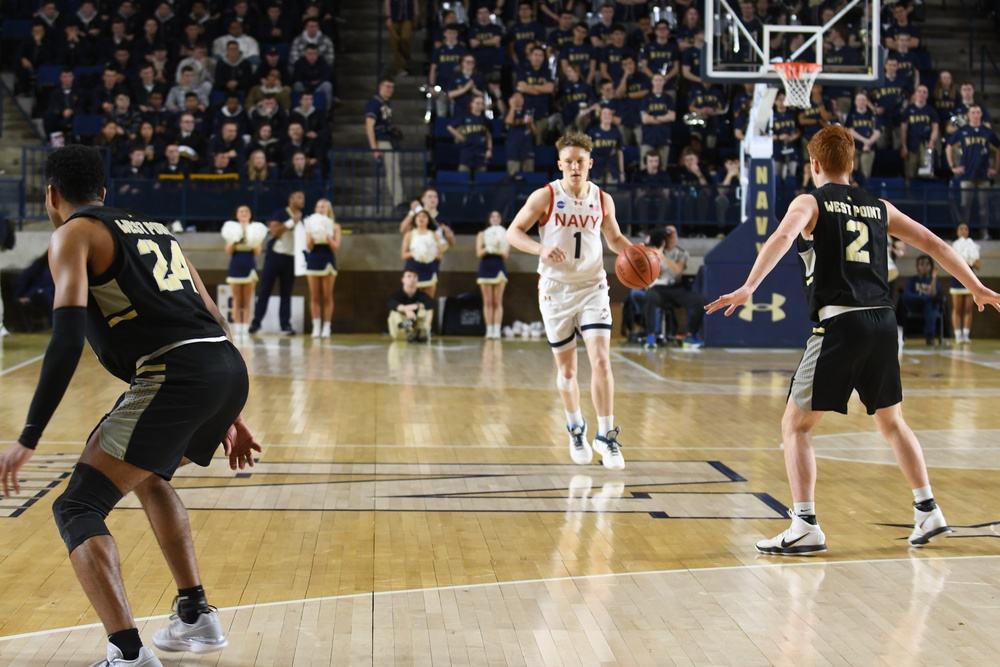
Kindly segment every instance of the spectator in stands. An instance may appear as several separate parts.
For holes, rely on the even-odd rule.
[[[321,58],[319,49],[316,44],[307,44],[303,56],[295,62],[292,78],[295,92],[320,93],[331,103],[335,100],[335,96],[331,81],[333,74],[331,67],[325,60]]]
[[[469,45],[478,67],[487,77],[493,77],[498,75],[505,62],[502,45],[504,36],[504,29],[491,21],[491,11],[489,7],[480,5],[476,13],[476,19],[469,28]]]
[[[207,44],[203,28],[199,24],[189,21],[185,26],[179,41],[174,45],[173,50],[176,58],[183,60],[193,56],[198,43],[201,42],[206,43],[206,52],[207,50]]]
[[[907,279],[901,298],[906,309],[910,312],[923,314],[924,320],[924,334],[928,345],[935,345],[938,318],[943,316],[942,309],[944,298],[938,276],[938,271],[931,257],[921,254],[916,261],[917,274]]]
[[[310,18],[305,21],[303,32],[295,38],[292,44],[289,57],[290,63],[294,66],[297,61],[305,55],[306,46],[310,44],[315,45],[318,49],[320,57],[324,59],[329,66],[333,69],[335,56],[333,41],[320,30],[320,21],[316,18]]]
[[[914,94],[912,103],[906,107],[901,118],[901,156],[904,161],[904,174],[908,184],[918,173],[918,169],[924,170],[926,175],[933,175],[934,153],[938,144],[939,130],[939,118],[935,109],[927,103],[929,94],[926,85],[918,85]]]
[[[264,181],[271,180],[275,177],[275,173],[271,171],[267,162],[267,157],[263,150],[257,149],[251,152],[241,172],[240,176],[241,180],[252,181]]]
[[[222,152],[212,155],[209,159],[210,163],[202,168],[200,174],[219,176],[228,176],[237,177],[239,172],[236,164],[230,158],[228,153]]]
[[[920,83],[920,72],[918,68],[919,61],[915,53],[910,50],[910,36],[906,33],[902,33],[897,36],[897,49],[889,52],[889,57],[895,58],[898,64],[898,76],[905,82],[904,87],[910,90],[914,90]]]
[[[662,74],[665,80],[664,91],[672,97],[676,96],[676,87],[680,77],[681,52],[677,45],[670,37],[670,30],[669,23],[665,20],[661,20],[656,23],[654,31],[654,40],[643,47],[640,57],[640,63],[641,71],[652,80],[654,73]]]
[[[189,92],[184,97],[184,106],[181,113],[189,113],[195,118],[195,130],[208,138],[210,131],[207,115],[204,110],[204,106],[200,104],[197,94],[193,92]]]
[[[160,93],[160,102],[162,104],[170,90],[163,84],[155,80],[153,66],[147,62],[140,66],[138,80],[133,81],[131,88],[131,98],[134,105],[140,112],[144,113],[150,110],[151,106],[150,98],[154,92]]]
[[[394,62],[397,76],[408,76],[413,67],[410,44],[412,37],[413,25],[419,21],[419,3],[415,0],[384,0],[385,6],[386,23],[390,34]]]
[[[545,51],[537,46],[531,50],[528,66],[523,68],[518,72],[516,90],[524,96],[526,110],[530,112],[534,120],[536,145],[543,145],[545,141],[545,136],[549,130],[559,131],[560,117],[554,114],[550,116],[550,107],[555,87],[550,71],[544,63]]]
[[[704,222],[707,218],[708,208],[711,197],[711,189],[709,180],[706,175],[707,169],[701,164],[698,154],[689,147],[684,149],[681,154],[681,168],[677,175],[677,179],[681,196],[683,221]]]
[[[154,79],[166,85],[174,84],[178,80],[174,79],[176,68],[170,56],[166,45],[162,43],[158,43],[153,48],[152,54],[146,57],[146,62],[152,65],[154,72]]]
[[[239,21],[243,27],[244,34],[251,35],[256,35],[259,31],[256,8],[252,12],[247,0],[235,0],[228,11],[223,12],[220,23],[227,26],[230,21]]]
[[[477,63],[475,57],[471,54],[466,54],[461,59],[460,66],[444,86],[448,98],[451,102],[449,116],[457,116],[462,115],[468,111],[471,99],[476,95],[483,96],[487,89],[486,79],[477,69]]]
[[[102,83],[91,92],[89,99],[89,109],[91,114],[96,115],[104,115],[109,113],[113,110],[115,103],[115,99],[120,92],[127,92],[127,90],[117,82],[117,74],[114,69],[109,67],[104,70],[102,78]]]
[[[291,299],[294,287],[295,275],[295,227],[302,224],[305,195],[303,191],[297,190],[288,195],[288,206],[273,213],[269,224],[271,239],[267,244],[267,250],[261,277],[254,316],[249,329],[250,334],[258,333],[268,308],[268,304],[275,282],[280,281],[280,294],[279,317],[281,330],[284,335],[295,335],[291,320]]]
[[[110,23],[110,34],[102,38],[102,43],[98,46],[103,46],[104,59],[106,60],[111,58],[118,48],[123,47],[127,48],[131,52],[133,38],[132,34],[126,32],[126,22],[119,16],[115,16]]]
[[[425,342],[429,340],[433,319],[434,299],[418,289],[418,276],[416,270],[404,269],[401,281],[402,287],[391,295],[387,301],[389,312],[387,327],[392,340],[406,340],[410,342]]]
[[[487,163],[492,156],[492,136],[486,120],[483,115],[484,107],[483,97],[475,94],[472,98],[469,110],[460,115],[456,115],[448,127],[449,131],[460,146],[459,171],[476,173],[486,169]]]
[[[61,71],[59,87],[51,94],[49,108],[44,118],[45,129],[47,136],[51,137],[55,133],[59,132],[69,138],[73,138],[73,122],[75,117],[84,113],[82,96],[75,86],[73,70],[67,67]]]
[[[958,128],[948,139],[947,161],[954,175],[960,179],[961,195],[961,217],[957,220],[971,225],[971,214],[973,198],[978,198],[981,231],[983,239],[988,238],[988,229],[990,221],[989,200],[991,181],[997,172],[997,166],[1000,162],[1000,140],[992,130],[984,126],[982,108],[977,104],[973,104],[967,109],[968,124]],[[956,146],[961,149],[960,164],[955,153]]]
[[[182,110],[185,105],[185,97],[192,92],[197,98],[199,107],[202,111],[208,106],[211,89],[211,84],[205,83],[199,86],[195,84],[195,73],[193,67],[186,67],[182,69],[180,81],[170,91],[165,104],[168,110],[178,112]]]
[[[641,53],[642,49],[650,43],[655,40],[655,34],[650,16],[644,16],[637,21],[634,29],[627,35],[627,45],[637,54]]]
[[[294,37],[289,21],[283,13],[280,2],[273,2],[267,5],[267,9],[258,29],[257,39],[260,43],[269,45],[290,43]]]
[[[172,4],[166,0],[163,0],[157,4],[152,16],[159,23],[159,32],[160,40],[165,43],[173,41],[179,38],[181,30],[179,18],[174,14]]]
[[[504,121],[506,133],[505,145],[507,162],[507,173],[511,176],[520,173],[534,171],[534,138],[533,117],[524,109],[524,99],[522,94],[515,92],[508,101],[508,108]]]
[[[733,205],[738,203],[737,191],[740,181],[740,165],[738,160],[734,158],[726,158],[724,165],[724,170],[719,170],[713,177],[713,184],[716,190],[715,202],[716,206],[716,221],[721,225],[728,224],[727,214]]]
[[[54,299],[55,286],[48,263],[48,251],[38,257],[18,275],[14,285],[13,293],[19,304],[23,307],[34,307],[40,310],[51,321]],[[6,336],[6,331],[2,326],[2,317],[0,317],[0,330],[4,331],[0,335]],[[0,315],[2,315],[2,306],[0,306]]]
[[[141,145],[132,145],[128,152],[129,162],[123,165],[119,165],[113,172],[114,179],[129,180],[145,180],[153,177],[152,165],[146,162],[145,148]],[[129,191],[129,185],[123,187],[124,191]]]
[[[281,173],[281,179],[287,181],[315,181],[321,178],[319,170],[308,165],[308,159],[305,153],[300,150],[296,150],[288,159]]]
[[[280,172],[282,167],[283,155],[280,142],[277,138],[273,136],[273,130],[270,124],[264,123],[259,126],[253,134],[253,138],[248,148],[250,152],[260,151],[264,153],[269,169],[276,173]]]
[[[220,58],[225,56],[227,52],[229,42],[236,41],[239,47],[240,52],[243,57],[252,60],[259,58],[260,54],[259,44],[256,39],[244,32],[244,27],[242,22],[238,20],[231,20],[228,25],[228,33],[217,38],[213,41],[212,51],[213,55]]]
[[[577,23],[575,16],[569,11],[563,10],[559,12],[555,24],[555,28],[551,30],[545,42],[547,47],[549,56],[558,56],[566,45],[572,42],[574,38],[574,30]],[[545,0],[542,0],[539,5],[540,12],[545,9]],[[592,44],[589,35],[589,29],[585,24],[588,34],[586,38],[587,43]],[[557,3],[564,0],[552,0]],[[594,48],[595,57],[598,49]],[[527,53],[522,48],[521,54]],[[542,24],[548,24],[544,19]],[[542,14],[543,19],[546,15]]]
[[[131,56],[129,49],[125,46],[120,46],[114,52],[112,62],[106,64],[116,71],[117,78],[117,82],[128,89],[138,77],[138,70],[139,64]]]
[[[153,125],[149,121],[143,120],[140,125],[139,131],[132,145],[142,147],[144,151],[146,164],[150,165],[151,168],[162,160],[166,144],[162,136],[158,136]]]
[[[614,94],[614,86],[610,80],[604,80],[600,85],[598,91],[598,99],[592,106],[587,125],[597,124],[600,120],[600,113],[603,108],[611,108],[613,115],[613,124],[619,126],[621,122],[620,112],[621,102]]]
[[[900,144],[900,128],[902,113],[912,95],[912,89],[906,88],[905,81],[898,76],[898,62],[891,56],[886,59],[884,67],[885,73],[883,84],[869,91],[875,103],[875,110],[880,119],[882,127],[882,132],[879,145],[884,148],[898,148]]]
[[[860,171],[865,180],[870,179],[875,155],[875,146],[882,132],[882,127],[880,119],[870,105],[868,95],[863,91],[859,91],[855,96],[854,109],[847,117],[845,125],[850,131],[855,140],[854,172]]]
[[[142,119],[139,111],[131,107],[131,101],[127,92],[121,92],[116,95],[114,106],[110,112],[105,115],[105,120],[113,120],[117,124],[119,134],[130,140],[136,139]]]
[[[208,56],[208,46],[203,42],[198,42],[195,47],[192,55],[181,60],[177,67],[175,76],[177,80],[181,80],[184,67],[188,66],[193,68],[195,73],[194,80],[194,86],[207,86],[209,91],[214,87],[215,75],[215,71],[218,61],[214,58]]]
[[[253,108],[267,95],[273,95],[280,108],[287,112],[291,106],[291,87],[283,85],[281,70],[272,67],[267,73],[264,79],[260,80],[257,85],[253,86],[246,98],[246,107]],[[305,62],[305,58],[299,62]]]
[[[242,53],[238,41],[230,40],[225,48],[225,54],[217,63],[215,73],[215,90],[225,92],[242,92],[248,88],[251,80],[251,66]]]
[[[312,142],[305,137],[303,126],[297,122],[292,121],[288,124],[286,137],[282,143],[282,148],[284,159],[284,164],[289,164],[292,156],[298,152],[302,152],[307,158],[307,166],[311,170],[320,168],[320,162],[319,157],[315,151]]]
[[[668,173],[661,165],[666,165],[665,161],[661,162],[661,155],[657,152],[649,152],[644,159],[645,169],[639,172],[636,178],[637,188],[636,193],[638,220],[652,222],[667,219],[670,211],[671,182]]]
[[[120,165],[128,163],[129,157],[127,140],[119,133],[119,129],[114,120],[105,120],[99,132],[93,139],[93,146],[108,148],[110,156],[112,169]]]
[[[368,101],[365,111],[365,128],[368,142],[374,161],[384,163],[387,188],[385,192],[394,207],[400,207],[404,201],[404,196],[399,159],[395,151],[398,131],[393,121],[391,100],[394,90],[394,80],[390,77],[381,77],[378,92]]]
[[[836,71],[840,68],[856,67],[862,64],[861,56],[858,51],[846,43],[845,36],[846,28],[835,24],[829,29],[827,37],[824,42],[823,67],[831,71]],[[848,87],[841,87],[827,86],[827,95],[836,100],[838,105],[838,110],[842,118],[850,112],[852,88]]]
[[[303,92],[299,99],[299,105],[290,113],[290,123],[299,123],[303,128],[305,138],[311,143],[316,154],[323,157],[328,153],[330,139],[329,122],[325,114],[314,107],[314,98],[311,93]]]
[[[74,19],[69,19],[63,25],[63,34],[61,39],[55,39],[55,59],[61,64],[71,66],[87,66],[96,63],[99,57],[97,48],[86,34],[82,32],[79,22]]]
[[[640,155],[640,160],[645,160],[646,156],[653,152],[658,154],[662,165],[668,164],[669,154],[676,114],[672,99],[665,91],[666,77],[657,71],[652,78],[652,89],[648,95],[640,99],[640,116],[642,124]]]
[[[97,39],[103,37],[105,28],[104,21],[97,10],[95,3],[91,0],[83,0],[80,4],[75,16],[82,32],[90,39]]]
[[[889,27],[885,29],[883,43],[888,49],[897,49],[898,45],[897,37],[901,34],[909,34],[909,46],[915,49],[919,49],[921,45],[920,32],[918,28],[910,21],[906,6],[902,3],[897,3],[893,9],[893,21]]]
[[[671,224],[664,228],[655,230],[650,235],[649,247],[655,250],[660,261],[660,274],[656,282],[648,288],[644,308],[644,318],[647,329],[647,347],[656,347],[655,333],[649,325],[656,321],[658,312],[667,308],[686,308],[688,336],[684,344],[698,346],[702,345],[699,335],[704,319],[704,309],[705,301],[701,295],[688,288],[684,287],[680,283],[690,257],[688,252],[677,245],[677,229]]]
[[[578,24],[573,27],[572,40],[562,46],[558,54],[561,76],[566,76],[569,69],[574,65],[578,68],[581,80],[589,85],[593,85],[597,70],[597,57],[595,50],[588,37],[587,27],[583,24]]]
[[[251,127],[255,130],[263,124],[267,124],[271,125],[274,136],[279,137],[283,135],[286,131],[288,121],[288,117],[278,104],[276,99],[271,95],[266,95],[256,106],[250,109],[248,117]]]
[[[802,140],[804,149],[808,145],[808,141],[823,128],[838,120],[836,103],[825,94],[824,87],[819,84],[814,84],[810,92],[810,106],[800,111],[798,117],[798,123],[802,133]]]
[[[60,23],[60,13],[57,8],[57,3],[52,0],[47,0],[41,3],[41,7],[35,15],[35,19],[44,24],[48,37],[54,39],[58,39],[58,30]]]
[[[565,68],[559,96],[556,103],[560,110],[563,127],[568,131],[585,132],[586,128],[589,123],[589,110],[596,100],[591,86],[582,80],[580,69],[578,65],[572,63]]]
[[[435,295],[438,278],[437,270],[443,253],[439,239],[435,233],[430,227],[432,223],[430,214],[425,210],[420,210],[413,217],[413,228],[405,232],[402,239],[401,256],[405,263],[405,269],[414,271],[418,275],[417,287],[431,297]]]
[[[534,19],[534,12],[533,3],[526,0],[522,0],[518,3],[517,12],[517,20],[511,25],[507,35],[507,53],[508,61],[515,68],[519,67],[524,59],[525,47],[530,43],[542,44],[546,42],[546,32],[544,27]]]
[[[164,160],[156,167],[155,172],[156,178],[169,177],[186,177],[189,170],[189,163],[181,158],[179,147],[177,144],[171,143],[166,146],[164,152]]]
[[[428,83],[431,87],[438,85],[445,92],[463,58],[468,52],[466,47],[458,43],[458,26],[454,24],[449,24],[444,27],[444,42],[432,52]],[[440,95],[437,99],[437,116],[442,117],[448,116],[450,112],[447,95]]]
[[[593,148],[591,155],[593,162],[590,173],[591,180],[606,185],[610,183],[623,183],[625,179],[623,141],[620,130],[613,123],[614,114],[609,107],[601,110],[599,125],[589,127],[587,133],[593,141]]]
[[[117,10],[112,19],[112,24],[117,20],[121,20],[125,27],[125,35],[134,36],[139,32],[141,18],[135,10],[133,0],[122,0],[119,4]]]
[[[960,98],[957,102],[954,109],[952,118],[949,122],[947,133],[952,134],[961,126],[968,123],[968,110],[973,106],[978,104],[975,99],[975,87],[973,83],[967,81],[960,85]],[[992,129],[991,119],[990,115],[986,109],[979,105],[982,113],[982,125],[988,129]]]
[[[592,25],[590,29],[590,38],[596,52],[601,53],[612,41],[612,33],[615,27],[613,2],[606,2],[600,9],[600,16],[597,22]],[[625,34],[623,28],[622,32],[623,44]]]
[[[942,71],[940,73],[933,92],[933,105],[937,112],[940,120],[942,131],[945,131],[948,126],[958,104],[958,93],[955,86],[952,75],[949,71]]]
[[[291,72],[291,68],[281,58],[281,54],[276,46],[272,45],[265,48],[263,57],[260,63],[253,72],[251,76],[251,81],[259,81],[266,78],[268,72],[272,69],[278,69],[283,75]]]
[[[702,87],[692,87],[688,99],[688,112],[699,115],[699,119],[703,123],[691,125],[690,131],[693,139],[697,140],[697,144],[703,146],[706,150],[707,160],[713,156],[723,130],[726,111],[726,105],[724,93],[719,86],[713,85]]]
[[[250,135],[250,127],[246,111],[240,101],[240,97],[238,93],[232,92],[226,94],[224,102],[216,111],[212,123],[212,129],[220,128],[226,122],[236,122],[238,135]]]
[[[635,55],[625,43],[625,27],[615,23],[610,34],[610,42],[606,45],[601,53],[599,68],[602,79],[610,79],[617,90],[625,73],[622,60],[625,55],[631,55],[634,63]]]
[[[779,90],[775,98],[772,113],[772,132],[773,146],[772,153],[775,164],[776,176],[780,181],[797,176],[800,159],[800,142],[802,134],[798,124],[798,113],[785,105],[785,93]]]
[[[693,41],[689,48],[683,49],[683,41],[678,43],[682,47],[681,66],[681,71],[682,83],[687,89],[692,90],[696,87],[700,87],[704,85],[702,78],[701,56],[704,44],[704,31],[700,28],[693,34]]]
[[[676,38],[678,46],[682,53],[695,46],[697,41],[696,37],[699,32],[703,34],[703,26],[699,10],[694,6],[690,6],[683,11],[683,17],[676,30]]]
[[[204,136],[195,129],[195,120],[194,115],[186,112],[180,115],[178,123],[178,129],[168,136],[168,142],[178,146],[182,155],[186,157],[192,166],[196,168],[206,158],[207,142]]]
[[[616,87],[615,94],[621,101],[620,111],[621,123],[619,127],[622,132],[624,141],[630,146],[639,146],[642,141],[642,117],[641,112],[643,99],[649,94],[651,86],[649,79],[641,72],[637,70],[635,58],[630,52],[621,56],[622,75]]]
[[[31,36],[20,44],[15,58],[16,92],[22,94],[32,94],[35,90],[37,78],[37,68],[50,63],[53,58],[52,50],[46,38],[45,24],[36,21],[31,27]]]
[[[226,153],[230,159],[230,163],[237,169],[242,166],[244,156],[245,144],[238,132],[238,124],[233,121],[226,121],[220,127],[209,143],[209,155],[213,156],[221,152]]]
[[[162,43],[159,33],[159,23],[153,18],[149,16],[142,24],[142,33],[134,38],[132,44],[132,51],[135,56],[141,59],[145,59],[152,54],[154,49],[157,45]]]

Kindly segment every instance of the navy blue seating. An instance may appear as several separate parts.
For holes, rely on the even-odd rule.
[[[73,121],[73,130],[76,135],[80,137],[91,137],[97,135],[100,131],[103,124],[103,115],[75,115]]]

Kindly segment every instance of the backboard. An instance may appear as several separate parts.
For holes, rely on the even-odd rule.
[[[820,16],[818,7],[806,5],[806,11],[810,16],[796,16],[788,10],[762,20],[756,16],[757,3],[744,0],[705,0],[705,46],[702,64],[702,78],[717,83],[780,83],[780,77],[771,64],[777,61],[794,60],[819,63],[824,67],[817,80],[817,84],[840,87],[877,85],[884,77],[885,50],[881,45],[881,0],[851,0],[839,11],[827,10]]]

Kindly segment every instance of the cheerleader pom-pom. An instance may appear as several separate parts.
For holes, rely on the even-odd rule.
[[[227,243],[237,244],[244,238],[243,226],[238,222],[230,220],[224,223],[221,229],[221,235]]]
[[[260,222],[251,222],[246,232],[246,243],[252,247],[256,247],[262,245],[268,233],[268,229],[267,226]]]
[[[410,251],[414,259],[418,262],[424,264],[430,263],[436,259],[438,252],[438,246],[436,238],[433,234],[426,234],[411,236],[410,245]]]
[[[484,231],[484,247],[487,253],[495,255],[505,255],[509,249],[509,245],[506,238],[506,229],[501,226],[491,226]]]
[[[333,221],[328,217],[324,215],[314,213],[303,220],[307,232],[312,237],[314,241],[325,241],[327,237],[332,235],[333,231]]]

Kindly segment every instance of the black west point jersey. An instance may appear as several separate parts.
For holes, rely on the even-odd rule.
[[[810,315],[814,321],[819,321],[819,310],[826,306],[865,307],[893,307],[888,281],[888,250],[887,211],[883,202],[861,189],[853,186],[830,183],[811,193],[817,200],[819,211],[811,249],[800,253],[804,268]]]
[[[110,232],[115,244],[115,257],[110,269],[101,276],[88,275],[89,290],[86,337],[104,367],[119,379],[130,383],[140,358],[182,341],[224,336],[224,331],[209,312],[193,280],[177,240],[163,224],[147,220],[141,213],[99,206],[81,208],[70,218],[85,217],[100,220]]]

